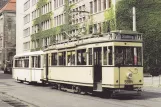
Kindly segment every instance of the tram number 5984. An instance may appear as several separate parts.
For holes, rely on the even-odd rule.
[[[132,84],[134,82],[131,80],[125,80],[125,84]]]

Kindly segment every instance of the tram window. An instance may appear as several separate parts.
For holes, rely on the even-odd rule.
[[[20,62],[22,60],[15,60],[15,67],[21,67]]]
[[[19,59],[18,57],[15,61],[15,67],[23,67],[22,63],[23,63],[21,56]]]
[[[138,65],[142,65],[142,48],[139,48],[138,46],[137,51],[137,63]]]
[[[104,47],[103,50],[103,64],[106,65],[107,65],[107,47]]]
[[[35,68],[40,68],[41,66],[41,57],[39,56],[32,56],[32,67]]]
[[[51,65],[57,65],[57,53],[52,53]]]
[[[41,68],[41,56],[38,56],[38,68]]]
[[[122,65],[124,62],[123,63],[124,59],[123,56],[124,58],[123,49],[119,47],[120,48],[116,47],[115,50],[115,65]]]
[[[32,67],[36,67],[34,66],[35,64],[34,65],[35,61],[34,56],[33,55],[32,58]]]
[[[28,57],[24,59],[24,67],[27,68],[29,67],[29,58]]]
[[[86,55],[86,49],[81,49],[83,50],[78,50],[77,53],[77,65],[86,65],[87,60]]]
[[[92,58],[93,60],[92,55],[93,57],[92,52],[92,48],[89,48],[89,65],[92,65]]]
[[[57,55],[59,55],[59,65],[66,65],[66,52],[61,52]]]
[[[68,63],[67,61],[68,65],[75,65],[75,51],[70,51],[68,52],[67,53],[68,61],[67,59]]]
[[[46,54],[42,57],[44,57],[43,61],[44,67],[46,64]]]
[[[113,59],[113,54],[112,56],[113,51],[112,46],[109,46],[108,49],[109,49],[108,52],[109,50],[108,55],[109,53],[108,58],[108,65],[112,65]]]
[[[137,65],[142,65],[142,53],[141,48],[135,47],[116,46],[115,49],[115,65],[119,65],[117,64],[122,65],[126,65],[130,66]]]
[[[35,56],[35,66],[36,68],[40,68],[41,62],[40,56]]]

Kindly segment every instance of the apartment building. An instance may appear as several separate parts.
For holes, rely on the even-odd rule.
[[[12,67],[11,66],[13,57],[16,53],[16,27],[15,29],[16,25],[16,0],[4,0],[0,1],[2,3],[6,2],[5,3],[5,6],[4,4],[2,8],[1,6],[0,13],[0,65],[3,70],[4,66]]]
[[[51,45],[56,42],[58,42],[75,37],[99,33],[97,34],[105,33],[111,30],[116,29],[115,12],[115,5],[117,0],[17,0],[17,8],[16,6],[17,14],[16,12],[17,18],[17,25],[16,29],[17,33],[16,35],[17,39],[16,44],[16,52],[17,54],[31,51],[42,50],[50,45]]]
[[[9,1],[7,0],[1,0],[0,3],[0,9]]]

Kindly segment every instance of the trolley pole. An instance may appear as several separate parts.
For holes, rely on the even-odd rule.
[[[136,9],[137,8],[133,7],[133,31],[136,31]]]

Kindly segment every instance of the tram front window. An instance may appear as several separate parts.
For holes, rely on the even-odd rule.
[[[130,47],[116,46],[115,49],[115,63],[116,67],[118,65],[122,66],[120,65],[125,66],[142,65],[142,56],[141,58],[142,54],[141,47]]]

